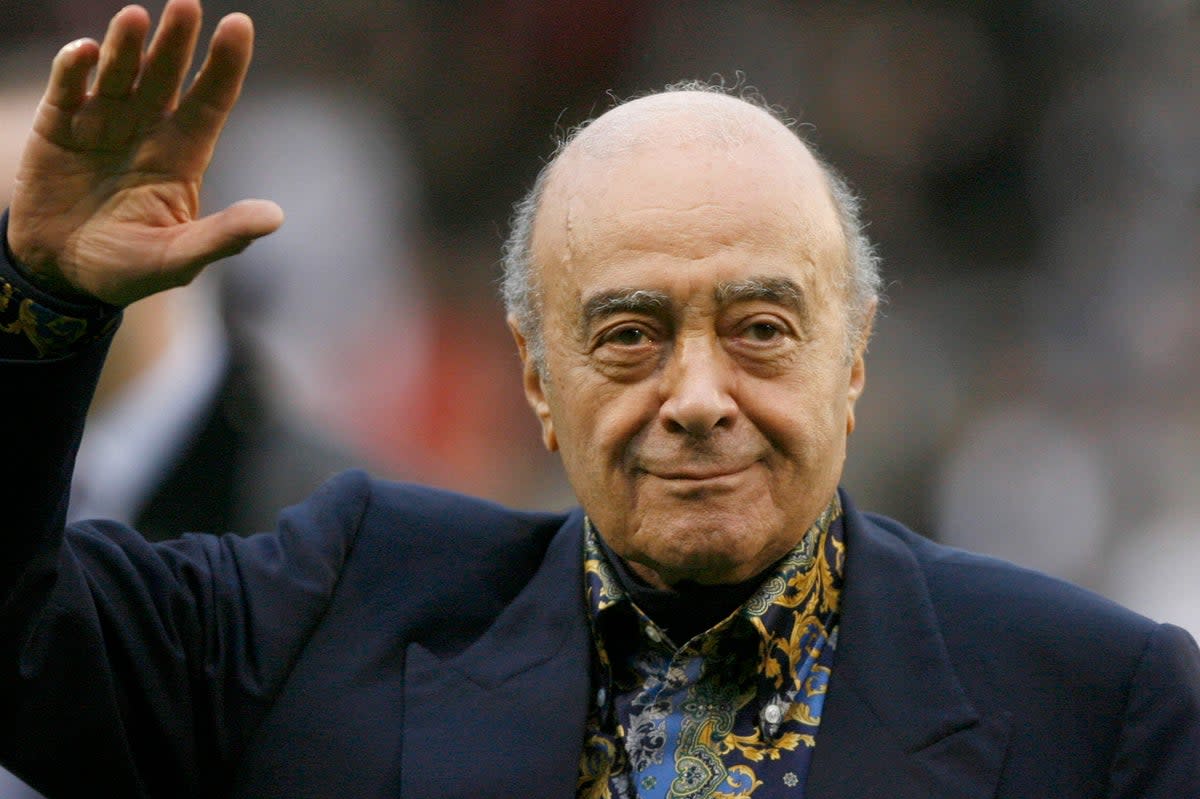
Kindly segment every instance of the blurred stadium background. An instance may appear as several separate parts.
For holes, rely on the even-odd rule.
[[[533,418],[523,404],[514,353],[494,291],[508,212],[552,148],[552,135],[604,110],[612,100],[689,77],[753,87],[787,111],[864,197],[870,232],[883,255],[889,300],[879,317],[845,483],[863,507],[893,515],[928,535],[1064,575],[1152,615],[1200,631],[1200,55],[1200,4],[1186,0],[836,3],[636,0],[385,2],[374,0],[208,0],[206,29],[229,10],[249,11],[260,33],[256,62],[205,189],[210,205],[249,195],[272,197],[290,214],[284,230],[221,268],[228,317],[254,332],[270,355],[276,390],[313,424],[383,471],[526,506],[565,506],[571,498],[554,458],[541,451]],[[98,37],[123,0],[1,0],[0,5],[0,178],[6,187],[46,69],[60,43],[82,34]]]

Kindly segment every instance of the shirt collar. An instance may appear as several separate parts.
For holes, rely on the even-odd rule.
[[[605,553],[590,519],[584,519],[584,558],[585,588],[593,636],[602,667],[620,660],[638,646],[674,650],[677,644],[709,655],[720,651],[723,659],[731,656],[743,663],[759,663],[759,652],[770,660],[772,641],[802,631],[810,617],[821,617],[826,630],[837,613],[844,569],[844,547],[842,539],[842,505],[836,491],[830,502],[794,548],[765,573],[759,587],[742,606],[707,631],[687,642],[674,642],[635,604],[618,579],[616,567]],[[760,674],[788,668],[788,664],[761,663]],[[758,651],[748,658],[750,648]]]

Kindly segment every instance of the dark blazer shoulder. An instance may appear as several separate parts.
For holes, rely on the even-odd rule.
[[[881,515],[863,514],[869,525],[882,534],[898,540],[917,559],[946,635],[959,630],[974,637],[996,633],[1005,641],[1032,641],[1039,637],[1051,636],[1057,643],[1052,654],[1068,657],[1075,653],[1085,658],[1097,654],[1096,647],[1109,652],[1111,657],[1135,658],[1158,623],[1088,589],[1034,569],[1020,566],[1003,560],[936,543]]]
[[[1137,797],[1195,796],[1200,778],[1194,756],[1200,731],[1200,653],[1184,631],[1153,622],[1087,590],[1037,572],[933,543],[888,518],[860,513],[846,495],[846,573],[837,656],[822,724],[822,741],[810,781],[813,795]],[[879,765],[864,772],[859,766],[869,756]]]
[[[353,593],[402,606],[408,636],[427,641],[436,651],[444,641],[449,648],[482,632],[525,587],[542,566],[552,542],[577,514],[521,511],[494,502],[443,489],[376,478],[365,478],[369,495],[357,541],[345,576]]]
[[[366,480],[371,496],[371,521],[401,521],[407,534],[434,533],[441,535],[452,530],[456,537],[440,543],[459,549],[501,539],[518,540],[530,534],[552,532],[567,518],[567,512],[528,511],[511,508],[500,503],[447,489],[371,476],[359,472]]]

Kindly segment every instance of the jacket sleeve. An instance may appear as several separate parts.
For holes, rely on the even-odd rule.
[[[194,796],[220,794],[226,791],[242,750],[328,606],[369,498],[369,481],[361,473],[348,473],[327,484],[305,503],[283,513],[276,532],[247,538],[194,535],[156,545],[116,523],[92,522],[63,529],[72,467],[87,408],[109,340],[105,337],[58,355],[29,358],[0,350],[0,638],[0,762],[48,796]]]
[[[1157,627],[1151,634],[1128,689],[1128,698],[1121,737],[1112,766],[1109,799],[1181,799],[1185,797],[1200,797],[1200,650],[1189,634],[1180,628],[1165,624]]]

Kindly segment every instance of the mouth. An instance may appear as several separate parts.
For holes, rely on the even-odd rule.
[[[641,469],[645,474],[660,480],[685,483],[694,483],[715,482],[738,476],[752,467],[753,463],[744,464],[717,466],[719,465],[707,465],[690,467],[646,468]]]

